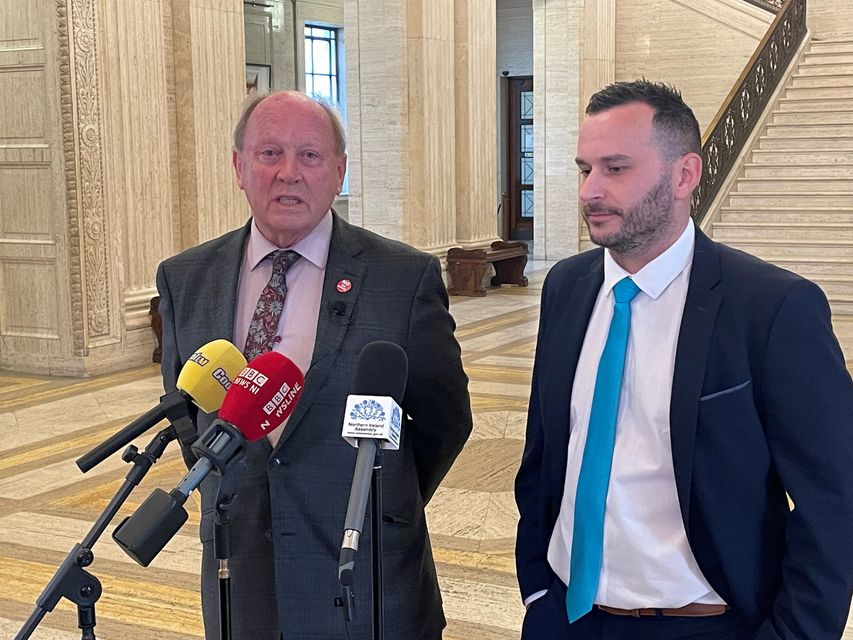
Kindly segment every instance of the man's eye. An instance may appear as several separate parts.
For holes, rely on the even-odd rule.
[[[578,170],[580,175],[584,177],[588,176],[590,172],[590,170],[589,169],[579,168]]]
[[[265,150],[261,150],[259,155],[262,157],[268,158],[273,157],[277,154],[275,151],[271,149],[263,149]]]
[[[319,158],[319,154],[315,152],[311,151],[307,151],[303,153],[303,155],[306,159],[313,160]]]
[[[612,174],[619,174],[623,172],[624,171],[624,167],[618,166],[612,166],[608,168],[608,172]]]

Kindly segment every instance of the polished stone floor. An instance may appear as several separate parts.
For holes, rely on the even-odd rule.
[[[517,514],[512,497],[512,482],[521,454],[544,266],[533,264],[528,287],[491,290],[485,298],[453,298],[451,305],[470,385],[475,420],[472,438],[428,507],[429,523],[449,624],[444,637],[448,640],[498,640],[517,637],[523,612],[515,582],[512,550]],[[128,467],[116,455],[83,476],[73,460],[156,404],[162,392],[157,368],[153,365],[87,381],[0,374],[0,638],[12,638],[29,615],[38,596],[74,544],[81,541],[123,481]],[[186,640],[202,637],[197,589],[199,549],[192,526],[186,526],[147,569],[134,564],[110,539],[111,526],[94,547],[95,561],[90,570],[102,581],[104,592],[97,605],[97,638],[109,640]],[[185,470],[175,448],[168,451],[126,503],[120,514],[131,514],[153,486],[172,487]],[[43,621],[32,638],[47,640],[80,639],[74,607],[64,600]],[[191,523],[197,522],[198,510],[193,496],[188,504]],[[146,445],[151,433],[136,444]],[[853,629],[844,636],[853,640]]]

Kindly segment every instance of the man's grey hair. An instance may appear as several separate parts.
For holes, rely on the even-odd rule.
[[[244,145],[246,128],[251,115],[260,103],[268,97],[280,94],[294,94],[304,96],[321,107],[328,116],[333,129],[335,152],[339,155],[343,155],[346,151],[346,131],[339,111],[333,106],[322,100],[297,91],[282,91],[271,93],[252,91],[247,96],[241,108],[241,112],[233,133],[233,151],[242,151]]]

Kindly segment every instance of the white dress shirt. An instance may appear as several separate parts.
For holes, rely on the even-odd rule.
[[[575,496],[587,432],[598,364],[613,313],[613,286],[624,277],[631,276],[641,291],[631,304],[632,318],[618,412],[616,437],[605,514],[602,565],[595,603],[625,609],[649,607],[674,608],[693,603],[724,603],[705,580],[688,545],[677,496],[671,448],[669,412],[677,341],[689,282],[695,236],[692,220],[677,241],[666,251],[635,274],[629,274],[616,263],[607,250],[604,254],[604,279],[592,313],[582,347],[572,389],[567,471],[562,506],[551,537],[547,557],[553,570],[565,584],[569,583]]]
[[[241,267],[234,324],[234,343],[240,350],[244,347],[257,302],[272,273],[272,259],[266,259],[269,254],[280,249],[292,249],[302,256],[286,273],[287,294],[278,326],[278,341],[272,350],[283,354],[295,363],[304,374],[308,372],[314,349],[324,276],[328,256],[333,224],[332,215],[330,211],[306,237],[289,247],[278,247],[263,236],[253,220]],[[287,421],[267,435],[274,447]]]

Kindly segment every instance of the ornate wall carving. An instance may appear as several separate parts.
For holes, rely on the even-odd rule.
[[[75,355],[83,355],[91,338],[107,337],[110,333],[110,284],[108,274],[108,248],[103,187],[103,165],[97,53],[96,8],[93,0],[71,0],[70,8],[64,0],[57,0],[61,108],[62,120],[62,146],[65,164],[65,181],[70,279],[73,323],[72,337]]]

